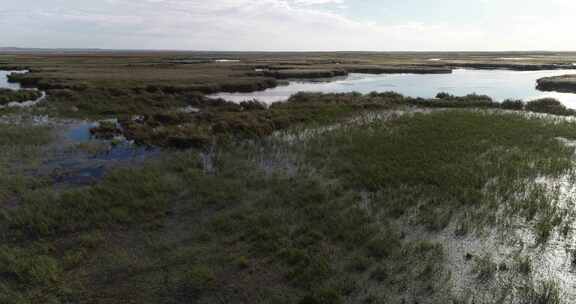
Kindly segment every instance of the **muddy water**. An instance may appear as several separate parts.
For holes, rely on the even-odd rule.
[[[450,74],[433,74],[429,75],[413,74],[384,74],[380,75],[366,74],[351,74],[345,77],[336,78],[322,81],[293,81],[288,85],[251,93],[223,93],[211,95],[211,97],[220,98],[235,102],[254,99],[269,103],[283,101],[298,92],[310,92],[341,93],[357,91],[361,93],[393,91],[403,94],[407,96],[429,98],[433,97],[439,92],[446,92],[456,95],[463,95],[474,93],[488,95],[498,101],[509,99],[517,99],[530,100],[545,97],[552,97],[561,101],[570,108],[576,108],[576,94],[551,92],[543,92],[536,89],[536,82],[538,78],[568,74],[576,74],[576,70],[513,71],[505,70],[477,70],[459,69]]]

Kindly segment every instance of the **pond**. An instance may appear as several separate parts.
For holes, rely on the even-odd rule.
[[[16,83],[12,83],[8,82],[8,75],[12,73],[25,73],[28,71],[6,71],[0,70],[0,88],[4,88],[17,90],[21,88],[20,84]]]
[[[98,122],[82,121],[65,121],[51,120],[52,124],[59,129],[58,141],[54,143],[51,153],[46,153],[41,165],[37,169],[36,175],[49,176],[58,184],[85,185],[91,184],[104,177],[111,168],[131,166],[138,166],[142,161],[160,156],[162,151],[156,148],[137,145],[121,136],[113,139],[98,139],[91,134],[90,129],[98,125]]]
[[[249,93],[222,93],[209,95],[214,98],[221,98],[235,102],[254,99],[267,103],[283,101],[299,91],[310,92],[339,93],[356,91],[362,93],[392,91],[398,92],[407,96],[428,98],[433,97],[439,92],[446,92],[456,95],[464,95],[472,93],[489,95],[499,102],[509,98],[516,99],[530,100],[545,97],[552,97],[562,101],[568,108],[576,108],[576,94],[552,92],[543,92],[536,89],[536,82],[538,78],[568,74],[576,74],[576,70],[513,71],[507,70],[483,70],[457,69],[451,74],[382,74],[378,75],[370,74],[352,74],[342,77],[312,81],[292,81],[287,85],[261,91]]]

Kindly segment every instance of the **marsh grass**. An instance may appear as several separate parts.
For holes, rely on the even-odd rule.
[[[53,140],[52,130],[48,127],[42,126],[22,126],[3,123],[0,126],[0,206],[9,201],[14,201],[14,199],[20,197],[32,189],[41,187],[45,185],[45,180],[39,178],[35,178],[25,174],[24,171],[37,165],[43,151],[43,147]]]
[[[562,303],[562,295],[557,283],[553,281],[546,281],[534,287],[526,287],[523,294],[521,295],[521,299],[522,303],[533,304],[558,304]]]
[[[326,179],[301,163],[296,176],[277,171],[271,175],[261,171],[252,155],[260,144],[253,143],[213,154],[215,170],[207,175],[196,152],[177,153],[164,160],[141,169],[116,170],[98,184],[87,188],[67,190],[63,192],[31,191],[17,210],[4,210],[2,220],[7,252],[21,250],[34,257],[42,254],[58,265],[58,276],[53,281],[39,280],[35,285],[25,284],[17,278],[28,275],[25,269],[14,269],[1,275],[7,294],[29,300],[31,296],[24,289],[32,291],[37,299],[79,300],[94,297],[101,299],[132,299],[143,303],[233,300],[240,296],[251,301],[256,299],[295,302],[317,301],[330,303],[363,297],[363,290],[375,288],[383,279],[391,285],[385,289],[391,298],[400,297],[399,286],[410,285],[406,292],[427,288],[426,296],[442,294],[434,279],[446,276],[443,266],[442,249],[435,244],[403,241],[396,229],[371,217],[356,204],[361,198],[335,180]],[[82,282],[91,286],[100,286],[97,290],[80,289],[69,278],[85,272],[89,274]],[[390,270],[389,276],[373,275],[379,267]],[[401,271],[417,261],[418,267],[407,273]],[[230,284],[234,284],[240,295],[228,290]],[[356,260],[353,272],[346,261]],[[268,293],[267,288],[281,292]]]
[[[12,102],[19,102],[30,101],[35,100],[41,97],[42,95],[39,91],[31,90],[20,90],[0,89],[0,106]]]
[[[494,279],[495,276],[498,269],[498,265],[493,261],[491,255],[485,255],[481,257],[477,257],[474,261],[473,271],[479,281],[483,283],[486,283]]]
[[[571,123],[550,123],[545,120],[527,118],[519,114],[507,114],[473,111],[446,111],[427,114],[417,114],[412,117],[399,118],[391,122],[376,121],[360,129],[355,128],[335,130],[310,142],[308,153],[312,159],[332,171],[334,175],[348,180],[354,187],[365,188],[383,195],[378,208],[392,217],[411,209],[415,210],[420,222],[432,230],[443,229],[454,213],[461,211],[472,212],[475,223],[480,225],[499,210],[506,210],[511,214],[525,214],[527,220],[534,221],[544,240],[552,228],[560,224],[551,202],[555,202],[554,196],[538,186],[526,187],[539,176],[559,176],[568,172],[572,165],[572,150],[553,139],[557,136],[574,137],[576,126]],[[393,207],[400,202],[402,208]]]
[[[505,209],[504,216],[522,216],[536,226],[539,221],[556,228],[557,211],[546,214],[551,202],[541,202],[549,197],[543,187],[534,187],[530,181],[541,176],[562,176],[571,165],[573,149],[563,145],[556,137],[574,138],[576,127],[570,123],[553,123],[541,118],[529,118],[519,114],[454,110],[406,115],[394,115],[385,120],[372,119],[300,138],[305,144],[288,143],[281,137],[234,142],[200,151],[172,152],[139,168],[117,168],[97,184],[78,189],[29,189],[22,194],[22,203],[15,209],[2,209],[0,240],[6,261],[0,272],[1,288],[8,304],[30,301],[77,302],[96,299],[103,303],[133,302],[142,303],[236,302],[313,303],[355,303],[360,301],[445,303],[452,298],[446,248],[438,242],[406,236],[406,231],[424,229],[432,233],[440,233],[455,220],[470,219],[469,233],[493,223],[497,211]],[[483,263],[491,267],[479,267],[478,278],[490,278],[497,268],[495,263]],[[536,290],[546,298],[551,292]]]

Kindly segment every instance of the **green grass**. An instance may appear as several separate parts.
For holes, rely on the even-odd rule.
[[[295,77],[314,78],[358,72],[365,73],[448,73],[455,67],[526,69],[550,69],[553,64],[571,64],[575,59],[574,53],[545,54],[469,53],[373,53],[367,52],[355,53],[218,53],[196,52],[120,52],[78,54],[24,53],[11,55],[0,62],[0,70],[27,69],[31,73],[10,75],[11,80],[29,86],[35,86],[48,91],[50,108],[61,115],[72,116],[104,116],[130,114],[150,114],[156,111],[180,106],[182,97],[190,93],[249,92],[274,87],[286,82],[281,79]],[[522,61],[507,61],[498,60],[499,64],[494,64],[495,59],[503,56],[524,57]],[[212,61],[221,57],[241,60],[234,63],[217,63]],[[429,58],[441,58],[442,62],[430,62]]]
[[[0,232],[0,300],[9,303],[85,302],[90,303],[205,303],[228,302],[271,303],[399,303],[403,301],[445,303],[452,300],[448,250],[441,243],[427,239],[426,234],[440,233],[457,222],[470,221],[467,235],[475,229],[490,228],[502,219],[523,218],[545,237],[564,222],[564,214],[552,207],[555,201],[544,188],[533,183],[534,178],[542,176],[562,176],[571,168],[573,149],[563,145],[556,137],[576,138],[575,124],[494,111],[450,110],[419,114],[410,113],[385,120],[358,122],[286,142],[282,136],[219,145],[202,159],[196,150],[170,153],[139,168],[116,169],[95,185],[72,189],[27,188],[22,194],[18,208],[1,209]],[[479,257],[475,262],[477,272],[469,274],[487,283],[496,275],[497,264]],[[526,298],[549,301],[532,303],[557,303],[554,288],[544,287],[526,291]],[[44,136],[21,139],[22,145],[46,142]],[[356,97],[343,95],[337,105],[344,106]],[[518,271],[528,274],[526,262],[519,260]],[[207,157],[214,168],[205,168]],[[363,98],[379,100],[377,94]]]
[[[23,173],[26,169],[37,166],[43,152],[43,146],[49,144],[53,139],[52,131],[49,127],[41,126],[21,126],[5,123],[0,125],[0,206],[19,197],[33,189],[44,186],[45,180],[32,177]]]
[[[6,89],[0,89],[0,106],[12,102],[21,102],[35,100],[41,97],[41,93],[39,91],[27,90],[21,90],[17,91]]]
[[[483,283],[486,283],[493,280],[495,277],[498,267],[496,263],[492,261],[491,255],[484,255],[486,256],[475,258],[474,263],[473,272],[478,280]]]
[[[521,299],[522,303],[535,304],[558,304],[562,303],[561,292],[558,286],[558,284],[552,281],[546,281],[535,287],[528,287],[524,292]]]
[[[20,147],[29,146],[39,146],[48,144],[52,140],[50,128],[43,126],[19,126],[14,124],[2,123],[0,125],[0,145],[5,147],[10,146],[16,146]]]
[[[535,223],[544,238],[549,235],[550,224],[559,225],[555,212],[545,214],[539,211],[549,210],[555,199],[541,188],[532,184],[537,176],[559,176],[570,172],[573,149],[565,146],[554,138],[558,137],[575,138],[576,125],[569,123],[555,124],[542,119],[529,119],[520,114],[493,114],[489,112],[467,111],[441,111],[436,113],[407,116],[391,122],[377,121],[363,128],[345,128],[317,138],[309,143],[309,156],[324,166],[336,176],[343,178],[356,187],[371,190],[380,198],[378,208],[390,217],[395,217],[413,210],[418,214],[419,222],[432,230],[442,230],[449,222],[453,214],[464,211],[474,213],[471,217],[479,224],[492,219],[492,215],[501,210],[533,220],[537,212],[540,222]],[[526,193],[527,197],[520,199],[515,193]]]
[[[406,98],[396,93],[387,92],[362,95],[357,93],[341,94],[295,94],[288,102],[274,104],[268,107],[258,102],[245,102],[237,104],[221,100],[214,102],[199,96],[188,102],[193,106],[201,110],[196,113],[185,113],[169,110],[159,112],[145,116],[142,120],[138,121],[127,119],[121,121],[126,136],[140,143],[165,147],[187,148],[194,147],[204,147],[221,140],[254,139],[261,139],[271,135],[276,131],[292,128],[299,126],[324,125],[337,122],[361,113],[369,111],[406,107]]]
[[[385,279],[391,296],[397,297],[396,287],[410,281],[422,283],[413,289],[436,285],[431,279],[445,276],[441,248],[434,244],[402,241],[395,228],[377,222],[357,206],[358,196],[335,181],[325,179],[304,166],[295,178],[280,172],[270,176],[256,168],[251,155],[257,147],[248,147],[232,153],[221,151],[215,160],[218,171],[206,175],[198,158],[191,152],[171,156],[168,160],[139,169],[116,171],[96,186],[56,193],[37,191],[26,196],[20,208],[4,213],[2,221],[7,253],[17,250],[52,260],[59,274],[52,280],[38,280],[35,285],[24,283],[18,278],[28,276],[28,270],[16,268],[2,276],[6,292],[18,298],[47,301],[51,299],[79,301],[97,297],[101,303],[115,303],[123,299],[146,303],[204,301],[211,302],[221,298],[233,300],[236,296],[228,286],[233,283],[246,299],[258,302],[274,301],[287,302],[312,301],[329,302],[363,298],[363,290]],[[350,272],[346,262],[354,258],[363,259],[362,266]],[[391,273],[385,277],[370,275],[379,267],[385,267]],[[402,272],[415,260],[420,265],[414,273]],[[51,274],[52,264],[43,264],[42,276]],[[76,283],[99,288],[81,289]],[[406,256],[413,256],[412,260],[398,263]],[[70,279],[82,275],[82,283]],[[398,278],[398,284],[389,280]]]
[[[30,68],[33,73],[13,76],[14,80],[49,90],[48,102],[37,109],[39,113],[82,118],[118,117],[132,139],[159,146],[202,147],[202,151],[168,152],[163,157],[133,168],[118,168],[94,185],[78,188],[53,187],[50,181],[23,174],[44,156],[46,146],[52,144],[52,130],[45,127],[0,125],[0,302],[11,304],[46,303],[339,303],[451,303],[451,248],[433,239],[439,235],[454,235],[455,239],[475,237],[475,233],[512,220],[526,221],[541,245],[569,225],[572,215],[556,207],[557,192],[534,182],[536,177],[572,175],[573,150],[554,138],[576,139],[575,124],[520,113],[503,115],[498,108],[558,114],[567,114],[556,102],[544,101],[528,104],[516,100],[498,104],[483,96],[440,96],[434,99],[409,99],[395,93],[297,94],[288,102],[265,107],[257,103],[232,104],[219,101],[209,104],[202,94],[220,91],[250,91],[276,86],[283,77],[318,77],[341,72],[446,72],[446,68],[427,62],[428,58],[442,58],[447,65],[468,64],[473,67],[486,67],[496,57],[506,57],[506,53],[356,53],[224,54],[169,52],[141,54],[16,55],[2,58],[4,67]],[[557,285],[544,282],[519,291],[525,303],[559,303],[562,295]],[[470,275],[479,284],[488,284],[500,275],[496,264],[474,251]],[[529,65],[574,62],[574,54],[521,54]],[[528,256],[509,264],[527,282],[537,270]],[[486,111],[444,109],[425,114],[411,114],[412,108],[491,108]],[[243,60],[233,64],[214,64],[212,60],[223,56]],[[181,114],[175,110],[188,105],[199,108],[201,113]],[[386,110],[410,111],[406,116],[387,115]],[[383,111],[388,120],[374,120],[373,111]],[[99,147],[83,145],[85,151],[98,151]],[[257,73],[254,68],[271,69],[271,73]],[[135,114],[144,116],[138,123],[131,120]],[[345,121],[366,114],[351,123]]]

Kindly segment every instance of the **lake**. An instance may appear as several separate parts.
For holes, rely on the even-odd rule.
[[[288,85],[250,93],[222,93],[209,95],[214,98],[221,98],[235,102],[254,99],[267,103],[283,101],[299,91],[308,92],[341,93],[356,91],[362,93],[392,91],[400,93],[406,96],[428,98],[433,97],[439,92],[446,92],[456,95],[464,95],[472,93],[489,95],[499,102],[509,98],[516,99],[530,100],[545,97],[550,97],[558,99],[570,108],[576,108],[576,94],[552,92],[544,92],[536,90],[536,80],[540,78],[568,74],[576,74],[576,70],[513,71],[505,70],[481,70],[457,69],[451,74],[353,74],[343,77],[311,81],[293,81]]]

